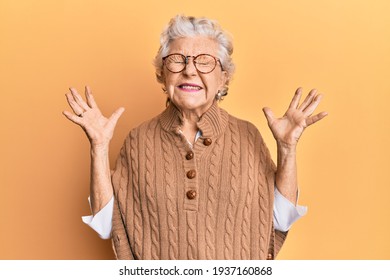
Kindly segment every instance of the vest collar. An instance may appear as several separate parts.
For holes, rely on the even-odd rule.
[[[228,121],[228,113],[224,110],[219,107],[216,101],[214,101],[210,108],[201,116],[197,123],[198,128],[202,133],[202,137],[214,137],[224,132],[226,128]],[[160,118],[160,122],[164,130],[171,132],[178,133],[181,127],[183,121],[183,117],[181,113],[177,107],[171,102],[168,107],[161,113]]]

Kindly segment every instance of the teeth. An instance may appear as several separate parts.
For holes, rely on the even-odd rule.
[[[180,87],[184,89],[195,90],[200,90],[201,88],[197,86],[193,86],[185,85]]]

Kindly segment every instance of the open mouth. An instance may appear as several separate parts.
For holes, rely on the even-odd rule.
[[[182,84],[178,86],[181,90],[189,92],[194,92],[199,91],[203,88],[195,84],[191,84],[185,83],[183,84]]]

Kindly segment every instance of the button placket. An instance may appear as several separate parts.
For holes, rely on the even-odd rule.
[[[192,148],[182,144],[184,142],[178,142],[182,154],[184,178],[184,183],[182,195],[184,196],[184,210],[194,211],[198,211],[198,202],[200,198],[201,194],[199,192],[199,177],[197,165],[198,160],[197,159],[202,156],[203,152],[213,144],[213,140],[209,137],[203,137],[197,139]]]
[[[198,189],[198,178],[196,162],[196,158],[194,150],[190,149],[191,150],[183,150],[183,157],[184,177],[185,175],[184,182],[184,187],[183,191],[184,199],[184,210],[197,211],[198,209],[198,196],[199,198]]]

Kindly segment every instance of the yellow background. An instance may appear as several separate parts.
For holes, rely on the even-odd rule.
[[[315,86],[325,97],[318,111],[327,110],[329,116],[305,132],[300,142],[298,151],[300,203],[309,207],[308,215],[295,224],[278,258],[283,259],[390,259],[390,202],[389,149],[390,57],[390,0],[365,1],[348,0],[242,1],[114,1],[92,0],[46,1],[0,0],[0,118],[1,122],[0,153],[0,259],[114,259],[110,242],[102,240],[87,226],[81,222],[81,216],[89,213],[87,198],[89,190],[89,143],[81,129],[64,118],[61,112],[68,108],[64,95],[70,85],[83,92],[84,85],[90,85],[103,112],[108,115],[121,105],[127,109],[119,122],[111,145],[110,158],[112,165],[127,132],[141,122],[154,116],[164,109],[165,99],[160,86],[155,80],[152,61],[159,45],[159,34],[172,16],[178,13],[215,18],[233,35],[235,47],[233,58],[238,67],[228,95],[221,105],[232,114],[254,123],[262,133],[275,159],[276,147],[261,108],[269,105],[277,115],[283,115],[297,86],[303,86],[305,93]]]

